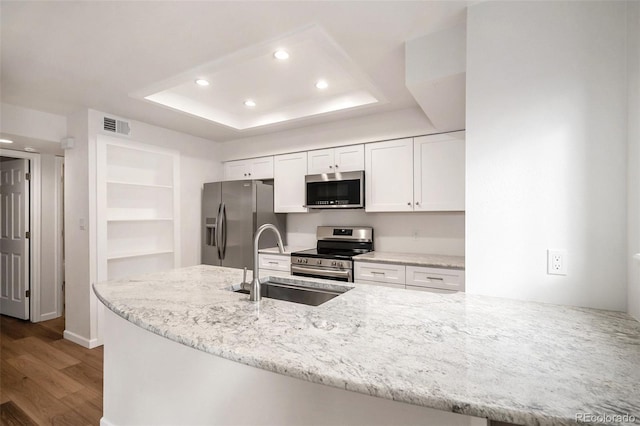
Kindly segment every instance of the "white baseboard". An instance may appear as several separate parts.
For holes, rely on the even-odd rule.
[[[77,344],[89,349],[93,349],[94,348],[102,345],[102,342],[99,342],[98,339],[88,339],[75,333],[65,330],[63,334],[64,338]]]
[[[41,314],[38,322],[50,320],[60,317],[61,315],[56,312],[50,312],[52,313],[42,314]]]
[[[104,417],[103,416],[100,420],[100,426],[115,426],[114,424],[110,422]]]

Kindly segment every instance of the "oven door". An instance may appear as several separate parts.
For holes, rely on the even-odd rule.
[[[350,269],[319,268],[310,266],[306,266],[295,264],[291,264],[291,274],[295,276],[300,276],[333,280],[347,282],[353,282],[352,270]]]

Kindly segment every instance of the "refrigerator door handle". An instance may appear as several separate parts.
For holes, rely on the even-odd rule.
[[[221,250],[222,254],[221,259],[224,259],[226,254],[227,234],[227,222],[226,207],[225,203],[222,203],[221,208],[221,215],[222,213],[221,219],[222,219],[221,223],[222,227],[221,234]]]
[[[219,261],[220,260],[222,260],[221,241],[221,232],[222,224],[221,220],[222,212],[222,208],[223,204],[220,204],[218,210],[216,222],[217,225],[215,229],[215,244],[217,251]]]

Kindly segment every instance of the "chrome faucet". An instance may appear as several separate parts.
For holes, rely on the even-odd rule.
[[[259,279],[259,256],[258,249],[260,236],[265,230],[270,229],[276,234],[278,247],[280,253],[284,253],[284,246],[281,235],[277,228],[272,224],[264,224],[258,228],[254,236],[253,249],[254,264],[253,273],[253,279],[251,283],[249,301],[258,302],[261,300],[261,285]]]

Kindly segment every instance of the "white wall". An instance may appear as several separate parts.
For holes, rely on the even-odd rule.
[[[294,214],[287,214],[287,243],[291,246],[313,248],[316,244],[316,227],[323,225],[354,226],[372,226],[374,230],[374,250],[379,251],[414,253],[429,253],[464,256],[465,242],[464,228],[465,214],[461,212],[457,213],[366,213],[361,210],[341,210]]]
[[[77,337],[76,342],[80,339],[90,340],[90,321],[89,316],[90,294],[90,283],[89,265],[90,261],[89,232],[89,180],[88,111],[84,110],[68,117],[68,132],[75,140],[75,148],[65,151],[64,200],[65,214],[65,337],[70,338]],[[80,220],[86,224],[85,229],[80,229]]]
[[[362,143],[432,133],[437,132],[419,107],[401,110],[338,121],[248,138],[238,139],[223,143],[221,154],[223,161],[309,150],[335,146]]]
[[[60,139],[66,135],[67,129],[67,117],[3,103],[1,103],[1,129],[4,134],[18,137],[12,145],[3,145],[3,149],[22,151],[23,145],[30,145],[36,148],[39,152],[41,168],[41,180],[40,245],[40,289],[33,288],[32,291],[38,291],[39,299],[38,313],[32,314],[32,320],[41,321],[59,317],[59,290],[56,278],[58,271],[56,255],[57,240],[56,239],[56,184],[56,157],[52,154],[46,152],[59,152]]]
[[[468,292],[515,298],[626,311],[626,203],[627,157],[626,6],[624,2],[480,2],[468,8],[467,81],[467,114],[466,287]],[[567,250],[568,273],[565,277],[547,275],[546,248]]]
[[[67,127],[67,118],[63,116],[58,115],[3,103],[0,105],[1,113],[0,130],[4,133],[23,136],[29,138],[59,142],[62,138],[66,137]]]
[[[66,337],[85,346],[94,346],[100,343],[98,326],[99,305],[90,287],[96,277],[96,157],[96,139],[101,128],[103,112],[87,110],[69,117],[69,135],[76,139],[76,148],[66,151],[65,164],[66,257]],[[181,267],[200,264],[200,217],[201,189],[204,182],[219,180],[223,176],[219,159],[219,144],[214,142],[136,121],[130,121],[133,141],[180,151],[180,169]],[[80,218],[86,221],[86,230],[80,230]]]
[[[63,208],[57,205],[58,187],[55,182],[61,177],[56,172],[56,156],[41,153],[41,177],[42,181],[41,202],[41,251],[40,300],[40,317],[42,321],[59,317],[59,297],[62,291],[57,287],[63,283],[57,281],[59,274],[57,251],[57,241],[56,236],[58,215],[57,208]]]
[[[628,187],[628,259],[634,255],[640,253],[640,3],[633,1],[628,1],[627,8],[628,72],[628,136],[629,140]],[[629,262],[628,281],[628,312],[640,321],[640,258]]]

